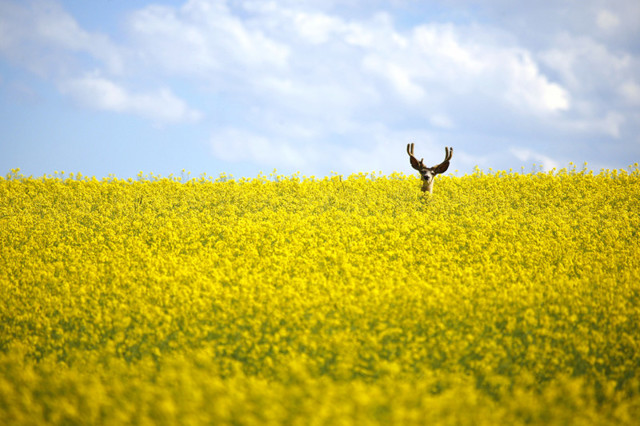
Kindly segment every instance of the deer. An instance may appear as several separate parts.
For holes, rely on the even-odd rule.
[[[430,167],[425,166],[423,158],[419,162],[414,155],[414,143],[407,144],[407,152],[410,158],[410,163],[413,168],[419,172],[423,182],[421,190],[424,192],[428,192],[431,194],[433,190],[434,179],[436,175],[444,173],[449,167],[453,151],[453,148],[445,147],[445,157],[444,161],[437,165]]]

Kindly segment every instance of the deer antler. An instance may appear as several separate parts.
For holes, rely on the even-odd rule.
[[[407,145],[407,153],[409,153],[411,166],[415,169],[419,171],[425,167],[424,163],[423,162],[424,159],[422,159],[418,162],[417,158],[414,155],[414,143],[411,143]]]
[[[452,156],[453,150],[453,148],[449,148],[445,147],[445,160],[441,163],[437,165],[432,167],[433,170],[435,174],[440,174],[446,172],[450,164],[450,160]]]

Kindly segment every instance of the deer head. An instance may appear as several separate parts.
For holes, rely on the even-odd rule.
[[[445,147],[445,158],[443,162],[433,167],[426,167],[422,158],[419,162],[414,155],[414,144],[412,143],[407,145],[407,153],[409,154],[411,166],[419,172],[423,182],[422,191],[432,193],[434,179],[437,174],[443,173],[448,169],[452,155],[454,149]]]

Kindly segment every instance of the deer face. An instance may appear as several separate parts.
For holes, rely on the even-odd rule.
[[[432,182],[436,175],[434,169],[424,167],[426,168],[421,168],[419,171],[421,178],[424,182],[425,184],[429,184]]]

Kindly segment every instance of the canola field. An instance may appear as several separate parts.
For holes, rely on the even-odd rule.
[[[344,425],[395,424],[517,425],[522,424],[635,424],[640,416],[640,174],[637,164],[624,170],[594,172],[575,169],[533,173],[493,172],[437,177],[433,195],[423,194],[417,177],[400,174],[315,177],[269,175],[248,179],[202,177],[191,179],[140,175],[137,179],[98,179],[60,173],[40,178],[23,177],[16,169],[0,180],[0,423],[9,425],[228,424]]]

